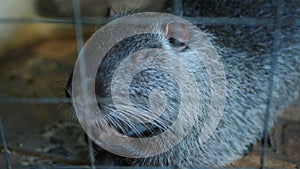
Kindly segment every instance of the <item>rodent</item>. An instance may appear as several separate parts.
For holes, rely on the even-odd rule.
[[[221,120],[217,128],[206,142],[202,144],[199,143],[198,136],[203,126],[201,122],[209,115],[205,106],[198,113],[199,122],[195,124],[184,139],[172,149],[162,154],[151,157],[136,159],[126,159],[127,162],[134,165],[140,165],[144,166],[155,165],[179,167],[192,167],[207,166],[212,167],[223,166],[237,159],[247,152],[250,145],[262,138],[265,119],[266,103],[268,96],[272,55],[265,55],[263,59],[261,55],[248,55],[244,53],[237,52],[233,49],[223,47],[222,44],[217,44],[208,33],[202,32],[204,36],[196,37],[191,33],[190,28],[175,21],[161,27],[156,27],[157,23],[153,23],[153,27],[159,34],[155,35],[151,34],[145,34],[131,37],[121,42],[111,49],[99,66],[96,78],[95,88],[96,96],[103,98],[108,98],[108,101],[98,103],[100,108],[109,124],[123,134],[136,138],[150,137],[165,131],[176,116],[177,107],[180,100],[178,85],[170,75],[158,70],[149,69],[138,73],[132,81],[129,90],[131,94],[131,102],[139,107],[144,108],[149,104],[149,93],[157,88],[165,91],[170,108],[161,120],[143,125],[134,123],[127,121],[117,114],[112,106],[111,81],[115,70],[123,59],[137,50],[148,48],[159,48],[170,52],[183,59],[194,73],[197,81],[199,85],[199,89],[205,97],[204,102],[209,102],[210,92],[206,90],[207,75],[203,70],[204,68],[188,46],[191,37],[196,38],[201,38],[202,43],[198,46],[204,51],[204,55],[212,52],[212,46],[216,47],[218,54],[224,66],[226,77],[226,100],[224,112]],[[299,41],[300,37],[300,33],[296,28],[293,36],[297,42],[287,42],[281,43],[283,49],[279,50],[278,63],[274,74],[273,91],[270,108],[270,119],[269,128],[271,128],[276,120],[276,115],[284,109],[287,105],[282,103],[288,103],[293,101],[298,97],[300,89],[300,55],[296,52],[300,50]],[[66,89],[67,96],[72,97],[72,76],[71,74]],[[147,56],[133,56],[134,62],[138,63],[143,59],[147,60]],[[169,32],[176,35],[180,40],[167,37]],[[179,71],[178,71],[179,76],[186,76]],[[166,64],[163,59],[160,64]],[[127,76],[125,71],[123,77]],[[290,35],[283,34],[283,37]],[[128,112],[132,111],[129,107]],[[157,18],[158,24],[160,18]],[[120,80],[118,83],[124,83]],[[190,104],[194,104],[191,100]],[[130,151],[137,151],[133,149]]]

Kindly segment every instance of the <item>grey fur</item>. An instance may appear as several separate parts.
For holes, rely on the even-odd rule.
[[[211,36],[207,34],[206,36],[193,38],[203,38],[203,47],[212,45],[216,46],[225,69],[227,84],[227,93],[224,113],[218,127],[210,138],[204,144],[199,144],[198,135],[203,127],[201,122],[209,115],[205,105],[198,114],[198,122],[181,142],[171,150],[167,152],[157,156],[140,159],[126,159],[133,164],[140,165],[168,165],[179,167],[221,166],[236,160],[248,151],[247,147],[262,138],[263,129],[269,89],[271,64],[272,57],[271,53],[263,54],[245,52],[243,53],[222,46],[212,42]],[[157,131],[163,131],[167,128],[174,118],[172,112],[176,111],[180,99],[177,94],[178,90],[176,85],[168,75],[164,75],[158,71],[152,70],[147,73],[137,75],[130,89],[131,94],[133,95],[132,100],[138,107],[147,109],[147,102],[148,92],[155,88],[157,84],[161,85],[164,90],[173,98],[169,100],[170,106],[164,117],[159,121],[148,124],[148,126],[132,123],[123,119],[116,113],[111,101],[110,86],[113,72],[121,61],[131,53],[146,47],[158,47],[171,52],[184,59],[184,61],[194,73],[199,84],[199,89],[204,97],[204,103],[208,103],[210,95],[209,91],[205,90],[209,84],[206,84],[207,75],[205,74],[204,67],[195,55],[188,49],[181,52],[176,51],[167,38],[161,35],[147,35],[134,37],[112,49],[106,58],[99,67],[96,80],[96,93],[98,97],[109,99],[98,104],[103,111],[106,119],[113,127],[130,136],[139,137],[156,134]],[[278,63],[276,67],[274,77],[272,98],[270,108],[270,120],[269,127],[273,126],[277,114],[283,110],[288,104],[297,98],[300,90],[300,32],[296,24],[291,30],[286,29],[280,36],[280,49],[278,49]],[[156,80],[153,84],[142,75],[150,76]],[[293,40],[289,37],[293,34]],[[289,41],[282,41],[287,38]],[[149,133],[144,134],[148,129]],[[131,109],[127,109],[129,114]]]

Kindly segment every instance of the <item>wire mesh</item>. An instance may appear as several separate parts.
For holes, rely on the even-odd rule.
[[[268,88],[268,98],[265,103],[267,106],[265,114],[265,120],[263,137],[263,147],[261,153],[261,168],[265,168],[268,142],[268,130],[270,115],[270,108],[271,104],[296,105],[300,105],[300,101],[282,103],[284,102],[276,103],[272,102],[274,76],[277,68],[279,54],[278,54],[281,32],[283,14],[284,2],[283,0],[276,2],[276,18],[257,18],[245,17],[241,18],[219,17],[187,17],[183,15],[183,11],[182,0],[173,0],[172,7],[172,13],[175,15],[180,16],[194,24],[201,25],[212,25],[216,26],[221,25],[221,26],[228,25],[246,25],[250,26],[267,25],[274,25],[273,30],[272,58],[271,62],[270,77],[269,75],[270,82]],[[108,23],[107,17],[89,18],[81,18],[80,9],[80,0],[72,0],[74,16],[74,18],[58,18],[60,19],[52,18],[0,18],[0,24],[35,24],[39,23],[54,24],[67,24],[74,25],[76,34],[77,52],[79,53],[83,45],[82,24],[89,25],[96,25]],[[18,104],[38,104],[72,103],[72,100],[64,98],[35,98],[5,97],[0,97],[0,103]],[[88,138],[89,152],[89,157],[90,161],[88,166],[37,166],[34,168],[107,168],[107,166],[95,166],[94,150],[91,139]],[[0,123],[1,145],[3,151],[5,162],[5,167],[8,169],[12,168],[10,162],[10,156],[9,158],[10,151],[6,141],[5,136],[5,128],[2,123],[0,117]],[[300,25],[299,17],[296,21],[297,25]],[[111,168],[128,168],[126,167],[108,167]],[[153,168],[170,168],[168,167],[150,167]],[[84,65],[86,64],[82,64],[82,70],[85,70]],[[82,77],[86,73],[83,71]],[[140,169],[145,167],[136,167]]]

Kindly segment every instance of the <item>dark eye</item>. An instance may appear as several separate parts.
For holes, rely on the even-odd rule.
[[[174,38],[170,37],[169,40],[169,42],[172,46],[174,50],[181,52],[185,50],[186,50],[187,46],[186,44]]]
[[[185,43],[182,42],[176,39],[171,37],[170,39],[169,37],[169,41],[171,45],[172,43],[172,46],[177,48],[178,47],[182,47],[186,46]]]

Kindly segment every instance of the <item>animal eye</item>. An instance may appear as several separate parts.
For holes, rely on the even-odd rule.
[[[186,44],[174,38],[170,37],[169,39],[170,45],[171,43],[173,47],[182,47],[186,46]]]

